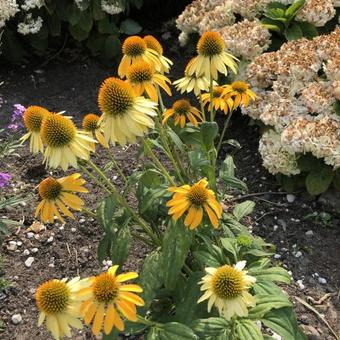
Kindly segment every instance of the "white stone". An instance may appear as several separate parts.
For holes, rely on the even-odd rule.
[[[39,249],[37,248],[32,248],[31,251],[33,253],[37,253]]]
[[[308,236],[312,236],[314,234],[312,230],[308,230],[305,234]]]
[[[11,319],[13,324],[16,325],[22,322],[22,318],[21,314],[14,314]]]
[[[32,232],[28,232],[27,235],[28,238],[30,239],[34,237],[34,233]]]
[[[18,247],[22,246],[23,242],[22,244],[22,241],[17,241],[17,245]]]
[[[322,284],[326,284],[327,282],[327,280],[325,278],[321,277],[319,277],[318,280],[319,283]]]
[[[86,221],[85,218],[81,218],[80,220],[79,218],[79,223],[82,224]]]
[[[26,248],[23,252],[24,257],[25,256],[28,256],[30,253],[31,252],[27,249]]]
[[[76,232],[76,228],[72,227],[71,230],[71,232]]]
[[[281,255],[279,254],[274,254],[274,259],[280,259],[281,257]]]
[[[15,251],[17,248],[17,243],[14,241],[9,241],[9,246],[8,244],[7,249],[11,251]]]
[[[54,239],[53,236],[50,236],[47,240],[46,242],[48,243],[52,243]]]
[[[28,257],[25,262],[25,266],[29,268],[33,265],[32,264],[34,261],[35,260],[34,257]]]
[[[297,283],[300,289],[303,290],[305,287],[302,280],[297,280]]]
[[[278,225],[274,225],[273,228],[274,232],[275,231],[278,229]]]
[[[296,252],[295,257],[298,258],[302,256],[302,252],[301,251],[297,251],[299,252]]]
[[[48,266],[51,268],[54,268],[55,266],[55,264],[54,263],[50,263]]]
[[[312,274],[313,277],[319,277],[319,274],[317,273]]]

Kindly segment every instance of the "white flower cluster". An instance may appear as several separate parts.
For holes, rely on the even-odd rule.
[[[0,0],[0,28],[4,27],[5,25],[7,20],[8,20],[16,14],[19,10],[18,5],[16,2],[16,0]]]
[[[278,170],[282,166],[276,159],[280,153],[294,154],[296,158],[301,154],[309,152],[318,158],[323,158],[326,164],[331,165],[335,169],[340,168],[340,117],[335,113],[334,104],[340,97],[340,28],[336,28],[331,34],[316,37],[312,40],[302,39],[284,44],[277,52],[266,53],[255,58],[249,65],[247,69],[247,80],[254,88],[260,99],[245,108],[241,112],[274,128],[272,133],[264,135],[260,145],[260,150],[265,166],[271,173],[275,174],[279,171],[284,174],[293,174],[292,170]],[[295,169],[285,156],[284,161],[289,169]],[[280,139],[281,147],[279,148],[278,138]],[[279,164],[270,164],[271,160],[275,162]],[[272,142],[268,141],[272,138]]]
[[[286,149],[281,141],[281,135],[274,130],[270,129],[263,134],[259,142],[259,151],[262,157],[263,162],[263,166],[268,169],[269,172],[273,174],[278,174],[280,173],[288,176],[295,175],[300,173],[300,169],[298,167],[296,155],[295,153]]]
[[[25,0],[25,2],[21,5],[21,9],[25,11],[29,11],[31,9],[37,8],[41,8],[44,4],[44,0]]]
[[[124,11],[124,7],[122,5],[121,1],[117,0],[101,0],[101,6],[102,10],[108,14],[113,15],[119,14],[120,13]]]
[[[43,23],[43,19],[39,16],[35,18],[33,18],[31,13],[30,13],[26,15],[25,21],[18,23],[17,30],[20,34],[24,35],[31,34],[35,34],[39,32],[41,28]]]

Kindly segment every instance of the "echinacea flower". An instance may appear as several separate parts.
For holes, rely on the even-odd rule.
[[[161,63],[161,73],[167,73],[170,71],[170,67],[174,64],[173,63],[170,59],[166,58],[163,54],[163,47],[155,37],[151,35],[148,35],[143,38],[148,48],[153,50],[157,52],[158,57]]]
[[[39,152],[43,153],[44,149],[43,142],[40,134],[42,125],[43,119],[47,117],[51,113],[46,109],[39,106],[29,106],[25,111],[23,115],[24,124],[28,131],[25,135],[20,138],[22,143],[29,139],[30,139],[30,152],[34,153],[34,154]]]
[[[97,115],[91,113],[86,115],[83,119],[82,124],[83,129],[87,132],[88,132],[91,138],[94,138],[94,134],[98,141],[104,148],[108,148],[109,146],[103,135],[103,128],[99,122],[101,118]],[[94,142],[93,144],[93,148],[95,146]]]
[[[248,291],[256,281],[254,277],[247,275],[247,271],[243,270],[246,264],[246,261],[241,261],[234,265],[235,266],[225,265],[217,268],[209,267],[205,268],[207,275],[204,276],[200,282],[202,285],[200,290],[205,292],[198,301],[198,303],[208,299],[208,312],[210,312],[213,306],[217,307],[219,314],[229,321],[234,315],[241,317],[245,317],[248,315],[248,311],[247,307],[251,306],[255,306],[255,299]]]
[[[233,100],[233,107],[234,111],[241,103],[245,108],[249,105],[249,101],[251,100],[255,100],[256,99],[256,95],[253,91],[249,89],[249,84],[246,83],[242,81],[235,81],[230,84],[231,85],[228,84],[223,86],[224,90],[224,94],[225,98],[232,98]]]
[[[220,110],[224,111],[225,115],[227,112],[232,110],[234,105],[233,100],[229,97],[225,98],[224,95],[224,88],[221,86],[215,86],[214,88],[213,86],[212,96],[213,108],[216,110]],[[203,95],[202,93],[202,98],[204,105],[206,105],[211,102],[210,101],[210,93],[204,93]]]
[[[189,61],[185,69],[184,76],[184,77],[177,80],[173,82],[173,83],[178,91],[179,90],[182,95],[185,92],[189,93],[194,90],[194,94],[197,96],[203,91],[209,91],[209,80],[203,75],[198,76],[195,74],[189,74],[189,70],[194,60],[194,58]]]
[[[171,108],[166,110],[163,114],[163,118],[162,123],[163,125],[167,122],[170,117],[173,117],[174,125],[179,125],[183,129],[187,121],[190,121],[196,128],[198,125],[198,120],[202,122],[203,120],[202,114],[199,110],[192,106],[189,100],[182,99],[174,102]]]
[[[208,79],[213,78],[211,79],[217,80],[218,76],[218,72],[222,73],[223,75],[227,75],[227,67],[229,67],[236,75],[237,71],[237,65],[235,61],[237,58],[230,54],[224,51],[224,47],[225,48],[223,40],[221,36],[218,32],[209,31],[204,33],[199,40],[197,46],[197,50],[198,56],[195,57],[189,67],[188,70],[189,75],[196,74],[196,76],[204,75]]]
[[[40,216],[43,223],[50,222],[48,223],[53,223],[55,215],[64,224],[64,220],[59,211],[59,210],[65,215],[73,219],[75,218],[69,208],[80,211],[84,205],[84,201],[72,192],[87,193],[88,191],[84,186],[85,180],[81,178],[80,174],[75,173],[69,176],[58,179],[50,177],[43,180],[39,185],[39,194],[42,200],[38,205],[35,212],[35,217]]]
[[[122,49],[123,56],[118,68],[118,75],[122,78],[126,77],[128,72],[128,68],[135,62],[143,60],[149,63],[154,67],[156,71],[161,71],[161,63],[158,57],[157,52],[152,49],[148,48],[146,43],[141,37],[137,36],[131,36],[126,38],[123,44]]]
[[[11,178],[11,175],[6,173],[0,172],[0,188],[3,187],[5,187],[7,185]]]
[[[154,127],[154,122],[152,117],[157,116],[155,109],[157,104],[150,100],[143,97],[137,97],[131,85],[117,78],[110,77],[103,82],[99,91],[98,100],[99,107],[102,113],[101,120],[104,126],[104,136],[107,142],[114,144],[117,142],[121,145],[125,145],[127,142],[135,144],[137,136],[142,137],[149,129]]]
[[[38,326],[41,326],[46,319],[46,327],[52,334],[54,338],[58,340],[64,336],[71,337],[71,327],[82,329],[83,325],[79,319],[81,316],[79,312],[81,301],[77,295],[80,289],[87,287],[90,283],[85,279],[81,280],[78,276],[67,282],[66,278],[61,280],[55,279],[46,282],[38,287],[35,296],[37,306],[40,312],[38,322]]]
[[[53,168],[57,168],[59,165],[65,171],[70,165],[77,168],[77,157],[86,160],[88,160],[90,156],[90,151],[93,151],[92,143],[96,143],[96,141],[88,136],[87,132],[78,130],[75,125],[69,117],[62,116],[61,114],[49,114],[43,121],[41,128],[41,136],[46,148],[44,155],[44,162],[46,162],[46,166]]]
[[[205,179],[201,179],[200,181],[191,186],[189,185],[185,185],[178,187],[171,187],[167,190],[174,193],[173,197],[166,204],[169,209],[168,214],[172,216],[176,222],[187,210],[188,212],[184,220],[184,225],[190,229],[196,229],[202,222],[204,211],[208,216],[214,228],[218,228],[219,220],[222,214],[222,205],[216,200],[214,191],[207,188],[209,182]]]
[[[127,78],[127,82],[132,86],[137,96],[141,96],[145,91],[149,98],[154,102],[158,103],[158,95],[156,86],[158,85],[160,87],[170,96],[172,95],[171,90],[167,84],[172,82],[165,76],[159,73],[155,73],[153,67],[148,63],[142,60],[134,63],[128,68]]]
[[[120,331],[124,331],[124,324],[122,316],[131,321],[137,321],[137,315],[136,306],[144,306],[144,300],[134,293],[140,293],[144,290],[139,286],[135,284],[122,284],[126,281],[137,278],[138,274],[134,272],[129,272],[117,275],[116,274],[118,267],[116,264],[110,268],[96,277],[90,278],[91,286],[80,291],[79,295],[85,300],[81,305],[80,310],[84,318],[85,324],[89,325],[93,320],[92,330],[93,334],[97,336],[103,328],[105,334],[109,334],[114,326]]]

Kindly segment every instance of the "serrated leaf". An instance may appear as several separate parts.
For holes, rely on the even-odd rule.
[[[211,336],[217,336],[221,333],[226,331],[230,329],[230,325],[228,321],[223,318],[217,317],[209,317],[211,318],[203,319],[199,319],[194,321],[191,326],[194,331],[200,336],[202,337]]]
[[[116,198],[112,195],[105,198],[101,201],[98,204],[96,210],[97,220],[103,229],[104,231],[111,232],[113,231],[114,219],[114,215],[117,208]]]
[[[160,339],[165,340],[196,340],[196,337],[192,329],[187,326],[177,322],[169,322],[171,323],[164,324],[162,327],[162,332],[160,332]]]
[[[245,319],[238,321],[236,325],[236,334],[238,334],[239,339],[263,340],[263,336],[260,330],[255,323],[250,320],[246,319]]]
[[[233,210],[233,214],[239,222],[244,216],[251,214],[253,211],[255,206],[255,202],[248,200],[236,205]]]
[[[266,280],[283,282],[289,284],[291,281],[291,277],[286,270],[280,267],[273,267],[269,268],[257,269],[249,268],[249,275],[255,276],[258,280]]]

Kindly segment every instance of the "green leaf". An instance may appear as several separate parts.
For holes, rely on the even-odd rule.
[[[244,216],[251,214],[253,211],[255,206],[255,202],[248,200],[236,205],[233,210],[233,214],[239,222]]]
[[[277,9],[275,8],[283,9],[285,12],[286,8],[286,5],[285,5],[282,3],[275,1],[273,2],[268,3],[266,9]]]
[[[228,321],[223,318],[217,317],[209,317],[211,318],[203,319],[199,319],[194,321],[191,326],[195,333],[197,333],[202,339],[207,336],[217,336],[221,333],[226,331],[230,329],[230,325]]]
[[[78,24],[81,29],[86,32],[90,32],[92,28],[93,24],[93,22],[91,14],[89,11],[84,11],[82,12],[81,13],[80,19],[78,23]]]
[[[170,128],[169,127],[166,131],[170,137],[171,139],[181,152],[185,153],[185,145],[176,133]]]
[[[227,238],[221,238],[220,240],[223,247],[225,249],[231,254],[232,254],[234,259],[235,263],[238,261],[238,257],[236,247],[236,241],[235,239]]]
[[[114,326],[112,330],[109,335],[103,334],[102,340],[118,340],[119,338],[119,333],[118,331]]]
[[[259,294],[255,296],[256,300],[256,306],[250,309],[249,314],[249,318],[255,320],[257,320],[261,318],[266,314],[272,309],[276,309],[286,307],[290,307],[292,306],[289,300],[285,296],[281,295],[261,295]]]
[[[244,254],[245,255],[252,255],[258,257],[266,256],[270,256],[274,253],[272,252],[262,251],[264,250],[254,248],[254,249],[247,250]]]
[[[78,41],[83,41],[87,39],[89,35],[89,32],[84,30],[78,25],[74,25],[74,26],[70,24],[69,26],[69,30],[73,38]]]
[[[219,267],[221,264],[219,260],[212,254],[210,252],[199,250],[201,251],[197,251],[193,252],[194,257],[203,265],[205,265],[213,267]]]
[[[317,36],[318,36],[318,31],[316,27],[312,24],[308,22],[298,22],[296,23],[300,26],[303,36],[309,39],[311,39]]]
[[[253,321],[247,319],[243,319],[239,321],[238,321],[236,325],[236,333],[240,339],[262,340],[264,340],[261,331]]]
[[[256,294],[267,295],[272,295],[286,297],[286,296],[283,292],[280,287],[277,286],[274,282],[266,280],[257,280],[255,284],[254,283],[253,288]]]
[[[284,25],[278,21],[265,17],[261,19],[261,22],[263,26],[271,30],[273,30],[277,32],[282,32],[284,29]]]
[[[244,182],[239,179],[235,178],[237,177],[233,177],[223,176],[225,177],[221,178],[223,182],[226,186],[228,188],[233,188],[238,189],[242,192],[246,192],[248,191],[248,187],[247,186]]]
[[[214,141],[218,133],[218,126],[216,122],[203,122],[200,127],[201,134],[201,138],[202,142],[208,152],[214,148]]]
[[[305,4],[305,0],[298,0],[293,3],[293,4],[288,7],[286,11],[286,15],[290,17],[291,18],[295,16],[298,12],[304,5]]]
[[[333,183],[334,186],[336,190],[340,191],[340,169],[337,169],[334,174]]]
[[[306,153],[308,154],[302,155],[300,156],[297,161],[299,169],[302,171],[311,172],[309,171],[316,170],[321,170],[321,169],[324,165],[323,161],[317,158],[313,155],[310,153]]]
[[[75,26],[79,21],[81,17],[81,12],[75,3],[73,3],[69,5],[67,9],[67,19],[71,25],[71,26]]]
[[[264,316],[261,320],[266,327],[268,327],[281,336],[285,340],[306,340],[307,338],[299,328],[293,310],[289,307],[284,307],[286,308],[276,309],[271,311]]]
[[[204,167],[209,165],[210,163],[208,159],[200,150],[196,149],[196,150],[188,152],[188,156],[190,165],[193,169],[198,170]]]
[[[97,258],[99,263],[101,264],[106,257],[110,254],[111,244],[111,238],[109,235],[105,235],[100,241],[98,245],[97,252]]]
[[[121,22],[120,31],[125,34],[130,35],[138,34],[142,29],[141,25],[135,21],[131,19],[127,19]]]
[[[226,177],[234,177],[235,175],[235,171],[236,167],[234,163],[233,158],[231,155],[227,155],[227,156],[221,165],[220,172],[219,170],[219,175],[221,178]]]
[[[291,277],[286,270],[280,267],[272,267],[270,268],[258,269],[254,269],[250,268],[249,271],[249,275],[254,276],[259,280],[267,280],[283,282],[289,284],[291,281]]]
[[[290,41],[299,39],[303,37],[303,35],[302,31],[300,27],[297,23],[294,23],[292,24],[286,28],[285,33],[286,38]]]
[[[92,11],[93,19],[97,21],[104,19],[106,14],[105,13],[102,9],[101,4],[101,0],[93,0],[92,3]]]
[[[167,289],[173,289],[176,284],[177,278],[180,273],[186,259],[187,255],[189,251],[192,240],[192,232],[179,221],[178,220],[176,224],[172,219],[169,222],[167,229],[164,236],[162,248],[162,270],[163,274],[164,284]]]
[[[111,255],[110,257],[114,264],[121,266],[123,265],[127,258],[131,244],[132,238],[128,225],[125,225],[125,226],[121,228],[117,234],[117,236],[111,249]]]
[[[102,50],[102,57],[107,60],[111,60],[118,56],[120,54],[121,50],[121,43],[117,36],[115,35],[109,35],[105,40],[103,49]]]
[[[160,332],[160,340],[197,340],[196,336],[192,330],[192,329],[187,326],[177,322],[169,322],[171,323],[164,324],[162,327],[162,332]]]
[[[61,34],[61,21],[59,17],[54,13],[48,17],[48,23],[51,36],[55,36],[54,37],[62,35]]]
[[[330,166],[325,166],[320,170],[316,170],[312,171],[307,175],[305,183],[306,185],[307,191],[312,195],[318,195],[326,191],[330,185],[332,181],[334,176],[334,172]]]
[[[141,273],[137,281],[139,285],[143,288],[143,292],[141,296],[145,303],[145,305],[140,309],[146,312],[149,308],[152,301],[156,294],[156,290],[161,287],[162,283],[162,279],[161,275],[162,271],[161,267],[162,265],[161,261],[162,259],[159,251],[153,251],[145,258]]]
[[[104,34],[108,34],[118,36],[119,32],[118,28],[115,23],[110,21],[109,17],[106,17],[99,21],[98,22],[98,32]]]
[[[336,114],[339,116],[340,116],[340,100],[338,100],[334,103],[334,107],[333,105]]]
[[[114,215],[117,208],[116,198],[112,195],[105,198],[101,201],[98,203],[96,211],[97,219],[97,220],[103,229],[104,231],[108,232],[113,231],[114,221]]]

